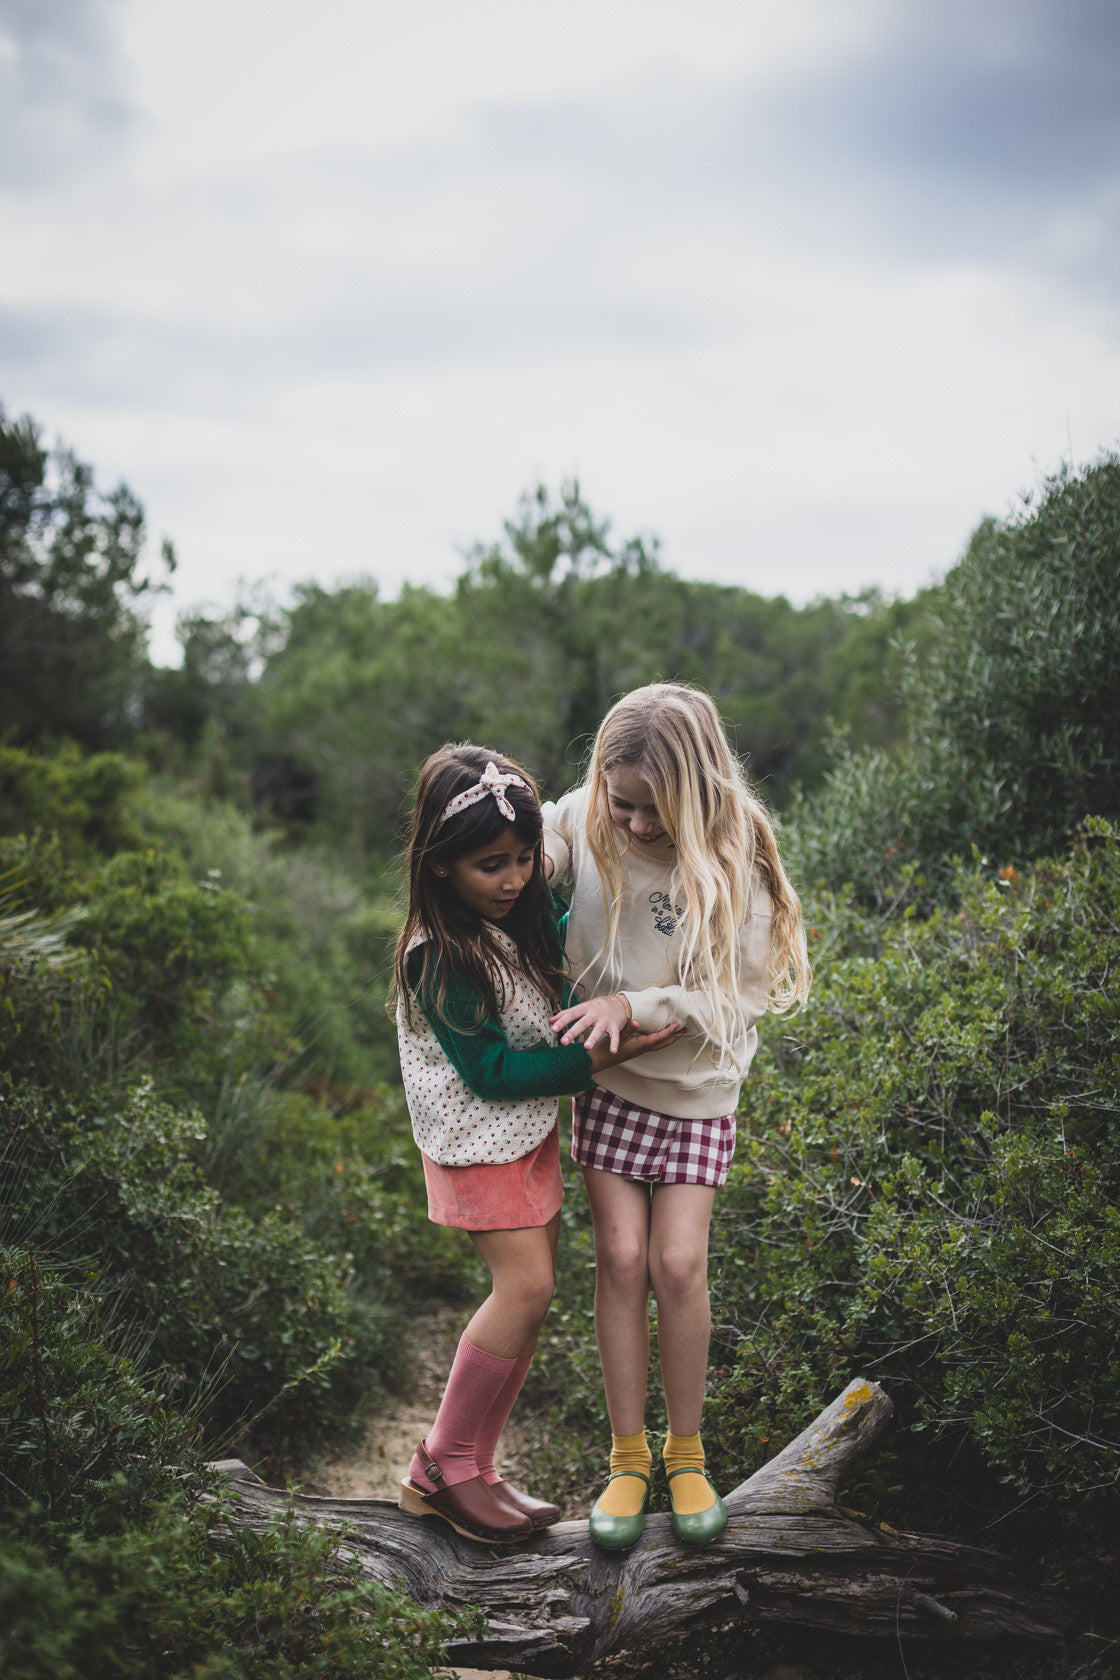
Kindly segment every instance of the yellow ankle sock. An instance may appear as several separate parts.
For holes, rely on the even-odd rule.
[[[679,1516],[694,1515],[708,1510],[715,1502],[714,1490],[704,1471],[705,1457],[700,1435],[680,1436],[668,1431],[662,1455],[666,1473],[676,1470],[696,1471],[696,1474],[673,1476],[668,1485],[672,1506]]]
[[[621,1475],[609,1483],[598,1501],[599,1509],[606,1515],[620,1517],[634,1516],[639,1512],[646,1494],[646,1484],[633,1475]],[[613,1476],[618,1471],[636,1471],[648,1477],[652,1467],[652,1455],[644,1432],[629,1436],[612,1435],[612,1448],[610,1458],[610,1470]]]

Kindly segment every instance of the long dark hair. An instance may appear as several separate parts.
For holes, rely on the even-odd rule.
[[[538,791],[527,771],[498,752],[469,744],[447,744],[427,758],[419,773],[406,851],[409,886],[408,913],[396,946],[394,968],[397,993],[412,1024],[413,989],[408,983],[407,958],[418,943],[422,961],[416,989],[433,997],[437,1013],[443,1018],[448,986],[452,979],[466,981],[482,999],[477,1026],[490,1014],[499,1014],[513,978],[508,957],[494,938],[490,922],[465,907],[447,878],[435,874],[434,864],[448,867],[462,855],[478,850],[512,830],[523,843],[534,848],[534,872],[501,926],[517,945],[519,967],[547,998],[559,1004],[563,982],[562,956],[553,931],[550,894],[541,869],[542,819]],[[519,775],[526,785],[511,784],[503,795],[516,812],[512,825],[489,794],[442,822],[443,813],[453,797],[476,785],[490,761],[504,775]]]

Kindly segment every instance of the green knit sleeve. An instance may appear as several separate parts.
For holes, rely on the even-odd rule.
[[[408,979],[414,996],[445,1054],[470,1090],[485,1101],[505,1101],[573,1094],[592,1085],[590,1056],[581,1043],[568,1046],[541,1044],[539,1048],[521,1051],[511,1048],[499,1022],[488,1012],[478,993],[464,981],[453,976],[444,998],[444,1017],[436,1011],[434,983],[419,989],[422,960],[419,946],[410,953],[407,962]]]

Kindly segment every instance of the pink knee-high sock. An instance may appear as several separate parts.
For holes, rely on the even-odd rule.
[[[446,1485],[452,1486],[477,1476],[476,1443],[485,1419],[508,1380],[517,1361],[492,1355],[474,1346],[464,1335],[460,1340],[436,1419],[426,1438],[430,1455],[440,1463]],[[433,1485],[424,1473],[423,1460],[415,1454],[409,1468],[410,1479],[427,1491],[434,1491]]]
[[[503,1479],[493,1463],[498,1441],[524,1383],[531,1365],[531,1357],[523,1357],[515,1360],[503,1386],[492,1402],[476,1438],[475,1453],[479,1473],[488,1484],[493,1485]]]

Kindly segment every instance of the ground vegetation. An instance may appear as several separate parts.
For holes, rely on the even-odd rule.
[[[183,621],[184,664],[160,671],[146,660],[145,602],[171,557],[147,566],[142,509],[22,420],[0,424],[0,1030],[2,1348],[0,1653],[6,1673],[105,1674],[357,1673],[379,1639],[379,1675],[426,1673],[450,1627],[395,1595],[360,1601],[344,1556],[281,1514],[265,1536],[222,1537],[221,1498],[201,1465],[236,1450],[279,1482],[404,1374],[403,1332],[421,1302],[467,1296],[478,1282],[460,1244],[428,1226],[384,1009],[399,896],[391,858],[414,765],[444,737],[477,736],[528,760],[552,793],[571,783],[601,708],[618,690],[660,675],[693,679],[714,691],[781,817],[783,843],[806,901],[817,982],[806,1014],[765,1023],[714,1247],[716,1326],[708,1432],[719,1473],[732,1484],[762,1464],[857,1372],[883,1383],[901,1424],[853,1473],[845,1498],[890,1522],[1002,1546],[1074,1608],[1081,1665],[1111,1637],[1120,1507],[1117,960],[1120,918],[1116,741],[1120,732],[1120,463],[1110,458],[1047,482],[1007,521],[985,521],[942,585],[908,602],[828,600],[805,608],[675,577],[648,538],[617,542],[572,486],[529,494],[499,539],[472,552],[452,593],[308,585],[283,609],[251,595],[232,613]],[[571,1185],[558,1293],[529,1395],[541,1444],[539,1471],[575,1500],[589,1483],[585,1441],[605,1429],[591,1321],[593,1263],[581,1192]]]

